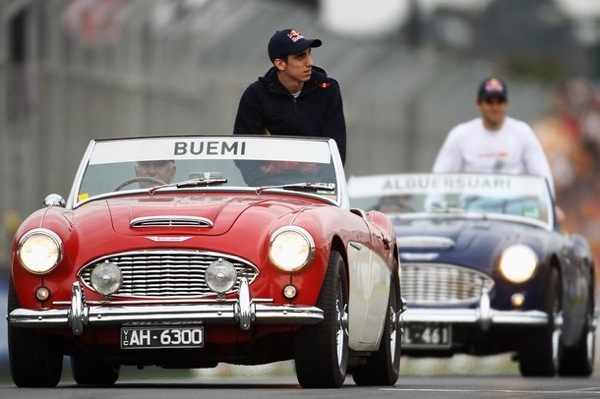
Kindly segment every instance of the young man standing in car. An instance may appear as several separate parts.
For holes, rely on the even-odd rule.
[[[550,166],[540,142],[532,128],[525,122],[510,117],[506,115],[508,104],[507,88],[505,82],[501,79],[494,76],[483,81],[479,87],[476,104],[481,116],[455,126],[448,134],[438,154],[433,167],[433,173],[455,172],[488,173],[525,174],[542,176],[546,178],[553,196],[555,196],[554,181]],[[564,217],[561,210],[557,206],[557,215],[559,220]]]
[[[307,39],[296,29],[285,29],[276,32],[271,38],[268,45],[268,54],[273,65],[266,74],[248,86],[240,99],[233,134],[254,135],[270,134],[275,135],[316,136],[333,138],[336,142],[343,162],[345,162],[346,150],[346,130],[341,93],[337,81],[327,76],[324,70],[315,66],[311,56],[311,49],[323,45],[320,39]]]

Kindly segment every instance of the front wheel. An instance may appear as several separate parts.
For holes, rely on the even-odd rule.
[[[61,379],[63,356],[55,339],[50,336],[39,334],[34,330],[14,327],[9,324],[8,331],[8,347],[10,368],[13,381],[19,387],[55,387]],[[12,280],[9,285],[8,314],[19,306]]]
[[[398,379],[400,366],[401,342],[399,324],[400,305],[395,285],[392,280],[390,288],[387,316],[379,349],[368,358],[365,364],[358,367],[352,373],[354,382],[360,386],[372,386],[376,385],[389,386],[394,385]]]
[[[595,333],[594,310],[594,298],[592,293],[590,293],[588,299],[585,324],[578,342],[573,348],[566,348],[560,362],[559,374],[562,376],[578,376],[587,377],[591,375],[593,371],[595,354]]]
[[[71,356],[71,365],[73,377],[76,383],[80,385],[109,386],[113,385],[118,379],[120,370],[120,366],[106,361],[92,354],[79,352]]]
[[[349,293],[344,259],[338,251],[332,251],[317,306],[324,311],[324,320],[316,325],[304,326],[298,333],[295,339],[295,363],[297,378],[303,388],[336,388],[341,386],[345,380],[348,355],[348,333],[347,326]]]
[[[558,370],[562,349],[562,320],[561,287],[560,278],[557,270],[552,267],[549,272],[542,302],[543,309],[547,312],[549,324],[528,334],[522,339],[521,346],[519,350],[519,368],[523,376],[554,376]]]

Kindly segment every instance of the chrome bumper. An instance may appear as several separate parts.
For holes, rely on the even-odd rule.
[[[468,324],[479,325],[483,330],[487,330],[491,325],[517,325],[542,326],[548,324],[548,317],[546,313],[541,311],[503,311],[491,309],[490,313],[486,315],[482,315],[478,309],[453,309],[409,308],[402,316],[402,323],[433,323]]]
[[[491,303],[488,293],[485,290],[480,296],[478,307],[473,309],[455,308],[416,308],[412,307],[408,303],[408,309],[402,315],[402,322],[406,324],[409,323],[437,323],[466,324],[479,325],[484,332],[492,325],[501,325],[542,326],[548,323],[548,316],[545,312],[536,310],[522,311],[514,310],[508,311],[493,309]]]
[[[82,335],[85,327],[92,326],[118,326],[123,324],[148,323],[179,323],[198,322],[208,324],[239,324],[241,331],[248,331],[253,324],[316,324],[323,320],[323,312],[320,308],[309,306],[301,307],[255,303],[251,298],[247,281],[243,278],[239,290],[239,298],[233,302],[219,302],[179,305],[153,305],[133,306],[128,304],[105,306],[99,305],[89,306],[85,300],[80,282],[73,283],[70,309],[31,310],[27,309],[15,309],[6,317],[11,326],[29,328],[71,328],[74,335]]]

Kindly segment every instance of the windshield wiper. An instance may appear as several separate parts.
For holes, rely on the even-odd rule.
[[[156,191],[160,189],[170,187],[183,188],[203,186],[208,186],[227,183],[229,181],[225,178],[198,178],[181,182],[166,184],[153,187],[149,189],[149,194],[152,195]]]
[[[427,210],[431,213],[463,213],[468,212],[464,209],[459,207],[432,207]]]
[[[178,188],[192,187],[201,186],[207,186],[221,184],[229,182],[226,178],[199,178],[177,183],[176,186]]]
[[[335,183],[317,183],[301,182],[303,183],[298,183],[279,185],[268,186],[264,186],[256,188],[256,193],[259,194],[268,189],[277,189],[277,188],[286,190],[295,191],[312,192],[316,193],[322,191],[326,191],[331,192],[335,191]]]
[[[429,204],[425,206],[425,212],[432,213],[446,213],[450,214],[463,213],[468,211],[466,209],[453,202],[449,202],[443,201],[440,202],[436,201]]]

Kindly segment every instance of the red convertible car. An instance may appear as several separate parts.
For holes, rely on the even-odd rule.
[[[302,387],[340,387],[349,373],[358,385],[393,385],[398,379],[401,346],[399,318],[405,307],[400,290],[400,267],[394,227],[382,212],[350,209],[345,176],[336,144],[331,139],[257,136],[184,136],[92,140],[84,155],[67,200],[54,193],[45,198],[44,207],[31,214],[21,225],[14,239],[8,305],[9,358],[13,382],[20,387],[49,387],[59,384],[64,354],[70,356],[74,380],[79,384],[110,385],[118,380],[121,365],[154,365],[166,368],[212,368],[221,363],[254,365],[294,359],[297,377]]]

